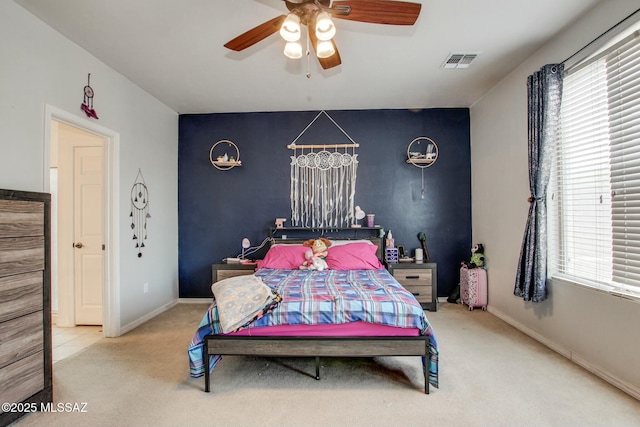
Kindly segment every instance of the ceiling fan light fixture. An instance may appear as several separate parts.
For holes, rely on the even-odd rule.
[[[299,40],[301,36],[300,18],[298,15],[291,13],[286,18],[282,25],[280,30],[280,34],[285,41],[290,42],[295,42]]]
[[[323,11],[318,14],[316,21],[316,26],[315,30],[317,39],[322,41],[326,41],[330,40],[335,36],[336,32],[336,28],[331,18],[330,14],[325,11]]]
[[[285,56],[286,56],[291,59],[298,59],[302,57],[302,47],[300,43],[298,42],[287,42],[285,46],[284,52]]]
[[[318,58],[328,58],[334,55],[335,53],[335,49],[332,42],[330,40],[328,41],[318,41],[317,45],[316,52]]]

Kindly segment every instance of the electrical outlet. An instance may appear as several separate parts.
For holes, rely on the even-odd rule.
[[[149,291],[149,283],[147,282],[146,281],[143,285],[143,291],[144,293],[148,293]]]

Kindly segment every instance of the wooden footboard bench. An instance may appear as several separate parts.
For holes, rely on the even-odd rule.
[[[315,357],[316,365],[316,379],[320,380],[319,369],[319,357],[364,357],[387,356],[423,356],[424,385],[424,394],[429,394],[429,336],[405,337],[259,337],[219,335],[207,335],[204,339],[204,349],[205,391],[210,392],[210,369],[209,358],[214,355],[234,355],[257,356],[286,357]]]

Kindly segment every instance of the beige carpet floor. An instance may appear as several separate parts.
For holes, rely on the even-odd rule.
[[[321,359],[321,381],[314,380],[314,360],[302,358],[269,359],[237,356],[225,358],[212,374],[212,393],[204,393],[204,380],[189,378],[186,351],[190,340],[206,308],[203,304],[180,304],[122,337],[102,340],[79,353],[54,365],[54,400],[63,403],[86,403],[86,413],[33,413],[15,422],[21,426],[405,426],[640,426],[640,402],[627,395],[508,325],[489,313],[476,310],[471,312],[458,305],[443,303],[437,312],[428,314],[440,344],[440,388],[424,395],[420,357],[392,357],[368,359]]]

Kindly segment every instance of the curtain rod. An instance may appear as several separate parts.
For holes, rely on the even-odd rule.
[[[572,59],[587,49],[606,35],[612,31],[617,28],[625,22],[629,20],[635,15],[640,13],[640,8],[639,8],[621,20],[601,34],[594,39],[586,45],[570,56],[563,61],[562,60],[562,64],[564,64]]]

